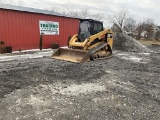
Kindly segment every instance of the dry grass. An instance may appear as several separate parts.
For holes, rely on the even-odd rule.
[[[153,40],[144,40],[140,39],[142,40],[138,40],[139,42],[145,45],[153,45],[151,44],[155,43],[160,45],[160,41],[156,41],[156,42]]]

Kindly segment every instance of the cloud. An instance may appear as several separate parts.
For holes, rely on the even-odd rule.
[[[23,0],[25,6],[30,7],[45,9],[50,7],[63,6],[65,5],[66,6],[72,7],[72,9],[78,10],[86,8],[92,13],[99,13],[104,14],[105,18],[107,18],[109,14],[110,15],[114,14],[118,11],[120,7],[124,7],[129,10],[129,16],[134,18],[138,20],[138,21],[142,20],[146,18],[152,18],[155,22],[156,24],[160,25],[160,12],[159,8],[160,4],[159,0],[111,0],[113,1],[109,0],[30,0],[32,1],[27,0]],[[104,21],[106,21],[105,19]]]

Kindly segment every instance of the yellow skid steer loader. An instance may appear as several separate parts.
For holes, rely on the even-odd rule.
[[[105,29],[103,28],[103,24],[102,22],[90,19],[80,19],[79,31],[77,35],[76,33],[70,40],[68,46],[68,48],[60,48],[54,53],[53,53],[51,57],[54,59],[59,59],[72,62],[85,62],[101,58],[105,58],[109,57],[112,53],[113,35],[113,33],[111,29]]]

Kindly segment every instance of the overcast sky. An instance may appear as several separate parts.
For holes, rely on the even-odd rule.
[[[24,6],[28,7],[41,8],[47,8],[60,6],[64,6],[65,5],[71,7],[76,10],[87,8],[90,12],[96,13],[100,13],[104,15],[106,19],[106,17],[110,14],[113,14],[117,12],[121,7],[125,7],[129,12],[128,16],[131,17],[132,17],[139,21],[141,20],[142,21],[147,18],[152,18],[156,24],[160,26],[160,0],[20,0],[23,1]],[[17,0],[9,0],[12,1],[19,1]],[[105,23],[107,22],[104,19]],[[8,0],[4,0],[6,1]]]

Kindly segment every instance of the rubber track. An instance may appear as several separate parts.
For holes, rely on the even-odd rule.
[[[95,53],[101,49],[108,45],[108,43],[102,43],[97,46],[98,47],[93,48],[89,51],[90,57],[92,60],[93,58]]]

